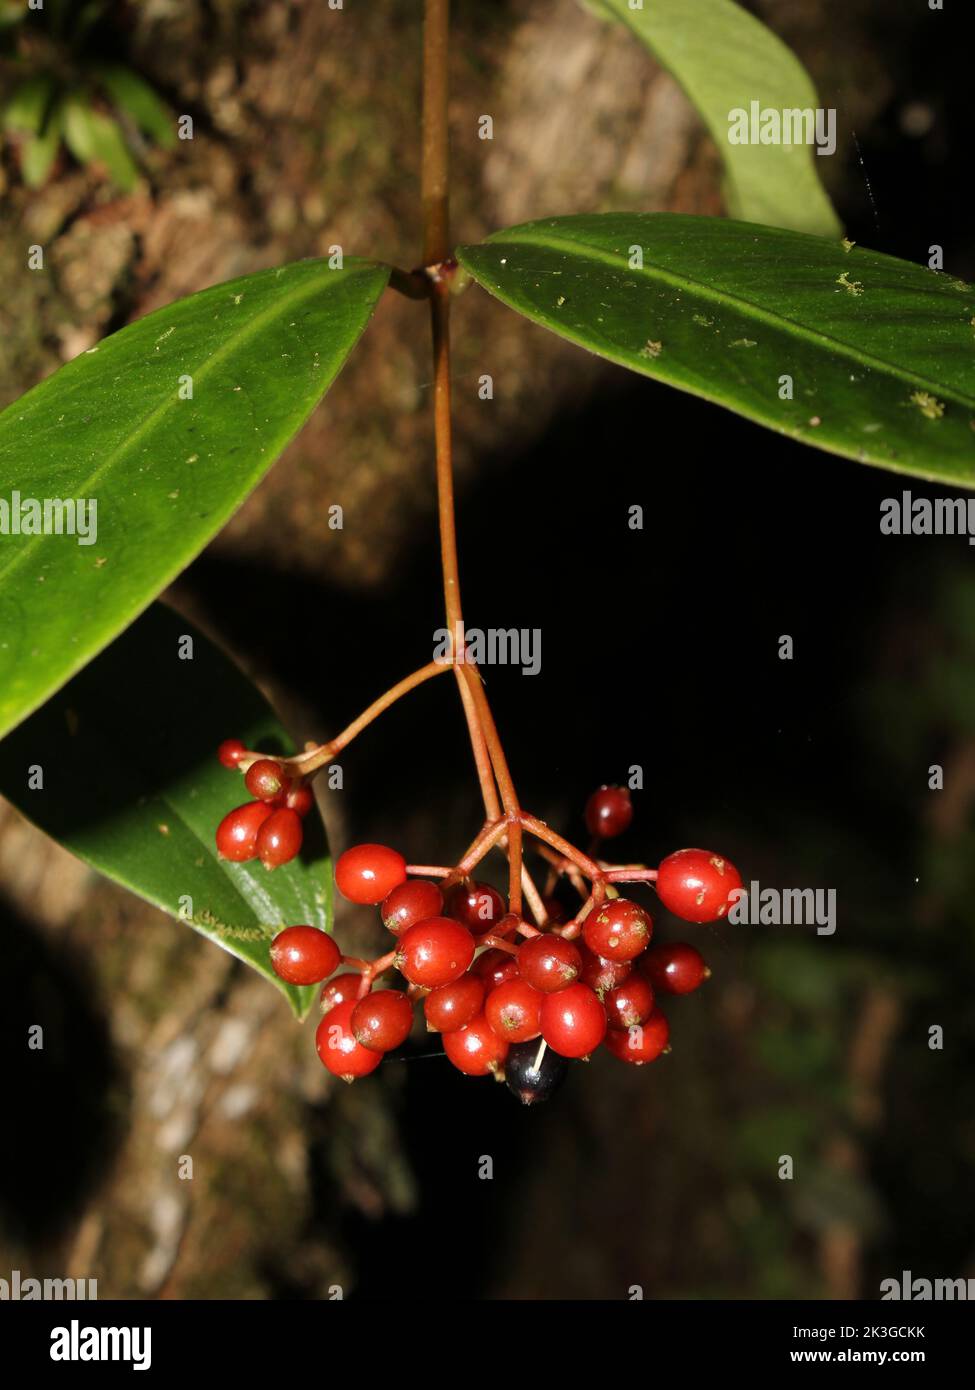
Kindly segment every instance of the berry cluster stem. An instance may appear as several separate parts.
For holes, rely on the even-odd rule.
[[[398,682],[374,701],[337,735],[323,744],[307,746],[305,752],[290,758],[279,758],[280,764],[292,774],[304,777],[309,776],[328,763],[364,729],[402,697],[420,685],[451,668],[452,662],[448,660],[435,661],[428,663]],[[268,757],[265,753],[249,750],[238,762],[238,769],[245,774],[254,763]]]
[[[490,822],[499,819],[498,791],[510,823],[508,837],[512,909],[520,911],[522,899],[521,829],[516,820],[520,807],[498,734],[476,668],[467,657],[460,589],[454,491],[451,416],[450,291],[446,278],[433,274],[430,297],[434,376],[434,424],[440,545],[446,619],[451,639],[456,672],[486,813]],[[424,224],[424,264],[430,268],[446,262],[449,252],[449,143],[448,132],[449,0],[425,0],[421,186]]]
[[[402,697],[423,683],[448,669],[450,663],[431,661],[393,686],[375,701],[334,738],[317,750],[298,761],[303,772],[311,772],[328,761],[343,749],[366,727]]]
[[[425,0],[424,30],[421,193],[423,213],[423,264],[428,267],[434,374],[434,422],[441,559],[446,617],[456,659],[464,650],[464,629],[461,602],[454,499],[451,412],[450,285],[433,269],[446,261],[450,252],[449,231],[449,139],[448,134],[449,0]],[[458,684],[466,718],[486,814],[491,821],[498,817],[500,809],[489,755],[477,710],[458,669]]]
[[[433,411],[440,550],[445,614],[450,640],[450,656],[429,662],[390,688],[331,740],[281,762],[289,773],[305,779],[327,763],[368,725],[405,694],[452,666],[465,714],[485,811],[485,824],[455,867],[409,865],[409,873],[441,880],[444,891],[465,879],[494,847],[507,854],[509,865],[509,908],[518,933],[529,938],[538,932],[521,916],[526,899],[539,928],[548,926],[547,908],[524,862],[524,837],[530,835],[556,875],[567,875],[583,902],[573,921],[555,930],[567,939],[577,936],[588,913],[604,901],[613,882],[652,881],[656,872],[641,866],[607,865],[582,852],[522,808],[478,667],[471,657],[466,643],[460,585],[453,468],[450,313],[453,263],[450,258],[448,112],[449,0],[424,0],[422,151],[423,270],[394,273],[394,287],[412,298],[426,297],[430,304],[434,378]],[[345,959],[363,972],[360,994],[366,994],[377,976],[393,964],[393,952],[369,963]],[[237,762],[244,774],[261,755],[248,752]],[[509,952],[513,949],[502,935],[482,941]]]

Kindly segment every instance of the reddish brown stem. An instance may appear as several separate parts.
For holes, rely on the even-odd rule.
[[[510,911],[520,916],[522,912],[522,879],[523,875],[522,854],[522,828],[520,820],[510,820],[508,834],[509,874],[509,899]]]
[[[527,867],[523,863],[522,868],[522,888],[536,922],[541,926],[545,926],[548,921],[548,915],[541,896]]]
[[[521,823],[525,829],[549,845],[565,858],[578,867],[593,884],[603,881],[604,875],[598,864],[534,816],[522,812]]]
[[[423,75],[422,197],[424,230],[423,261],[428,268],[447,260],[449,253],[449,165],[448,106],[449,0],[425,0]],[[440,542],[446,617],[456,657],[464,644],[454,501],[451,421],[450,336],[450,295],[448,281],[432,277],[429,283],[434,366],[434,417]],[[492,821],[500,815],[500,807],[478,713],[462,681],[458,679],[486,815]]]
[[[319,745],[312,744],[305,752],[290,758],[277,759],[284,767],[301,776],[309,776],[328,762],[381,714],[406,694],[428,680],[452,668],[450,661],[431,661],[387,690],[333,739]],[[244,774],[253,763],[269,755],[250,750],[240,761],[237,768]]]
[[[479,672],[474,664],[466,660],[458,663],[456,668],[465,681],[474,703],[500,793],[504,809],[510,818],[520,816],[520,805],[498,732],[483,687]]]
[[[459,669],[455,667],[455,672],[467,723],[486,815],[489,820],[496,820],[501,816],[502,810],[495,783],[491,760],[472,696],[465,680]]]
[[[491,934],[478,939],[477,946],[500,950],[506,953],[514,955],[517,954],[518,947],[502,936]]]
[[[363,973],[358,988],[358,998],[364,998],[370,991],[374,980],[385,971],[393,967],[395,961],[396,951],[395,949],[371,962]]]
[[[449,0],[425,0],[424,18],[423,61],[422,169],[421,182],[424,228],[424,264],[428,266],[444,261],[449,253],[449,165],[448,118]]]
[[[486,823],[456,866],[446,878],[443,885],[445,889],[467,877],[478,863],[483,859],[493,846],[499,843],[506,832],[507,826],[504,820]]]

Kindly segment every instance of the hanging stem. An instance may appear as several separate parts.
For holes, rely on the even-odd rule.
[[[463,651],[464,634],[460,592],[454,501],[451,420],[450,344],[449,320],[450,308],[449,290],[442,284],[435,284],[432,290],[431,299],[434,369],[434,415],[440,544],[446,616],[455,658]]]
[[[468,662],[463,660],[456,667],[458,678],[465,681],[474,704],[481,731],[486,745],[509,827],[507,848],[509,860],[509,895],[512,911],[520,914],[522,907],[523,873],[522,838],[522,815],[521,808],[494,719],[477,668]],[[536,897],[532,906],[541,906]]]
[[[509,818],[517,818],[520,811],[519,801],[491,710],[476,666],[467,659],[457,663],[458,677],[465,680],[474,704],[489,754],[505,811]]]
[[[425,0],[423,71],[422,150],[421,184],[423,215],[424,265],[432,267],[446,260],[449,252],[449,165],[448,106],[449,0]],[[451,421],[450,337],[450,298],[448,286],[441,280],[434,280],[431,289],[431,316],[434,375],[434,418],[440,543],[446,617],[455,657],[463,650],[463,622],[460,593],[454,501]]]
[[[422,162],[421,183],[423,214],[423,265],[433,268],[448,259],[450,249],[449,212],[449,151],[448,128],[449,0],[425,0],[423,67]],[[440,543],[446,617],[455,658],[464,650],[464,629],[460,592],[454,498],[451,418],[450,296],[448,283],[435,277],[430,280],[430,294],[434,368],[434,418]],[[458,681],[487,819],[496,820],[501,810],[492,772],[492,765],[477,709],[458,671]]]
[[[449,253],[449,157],[447,113],[448,94],[449,24],[449,0],[425,0],[423,63],[422,161],[421,188],[424,228],[424,265],[429,266],[445,261]]]
[[[509,895],[510,911],[520,916],[522,911],[523,875],[522,848],[522,828],[520,820],[511,822],[508,834],[509,872]]]
[[[489,820],[497,820],[501,815],[501,805],[498,795],[493,773],[491,759],[477,713],[473,698],[461,673],[455,667],[455,672],[467,722],[486,815]]]

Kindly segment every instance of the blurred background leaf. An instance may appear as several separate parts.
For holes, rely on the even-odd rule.
[[[749,111],[753,100],[764,110],[815,110],[821,106],[812,82],[793,52],[760,20],[732,0],[650,0],[636,9],[626,0],[582,0],[596,15],[626,25],[680,84],[705,123],[725,164],[728,210],[731,217],[823,236],[839,237],[843,228],[821,183],[819,158],[811,146],[779,144],[730,144],[729,119],[733,110]]]
[[[131,192],[136,185],[146,149],[142,136],[167,151],[176,145],[175,120],[152,85],[123,62],[104,63],[103,47],[118,45],[119,8],[113,16],[104,0],[75,3],[50,0],[41,10],[6,10],[8,55],[0,61],[9,69],[14,84],[10,97],[0,97],[0,120],[6,133],[17,138],[22,178],[29,187],[41,187],[53,166],[62,135],[67,148],[78,163],[122,192]],[[123,127],[131,122],[131,140]]]

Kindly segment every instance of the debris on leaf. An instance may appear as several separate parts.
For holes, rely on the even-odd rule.
[[[945,412],[945,406],[932,395],[924,391],[915,391],[910,398],[912,403],[916,405],[924,416],[928,419],[935,420],[942,418]]]

